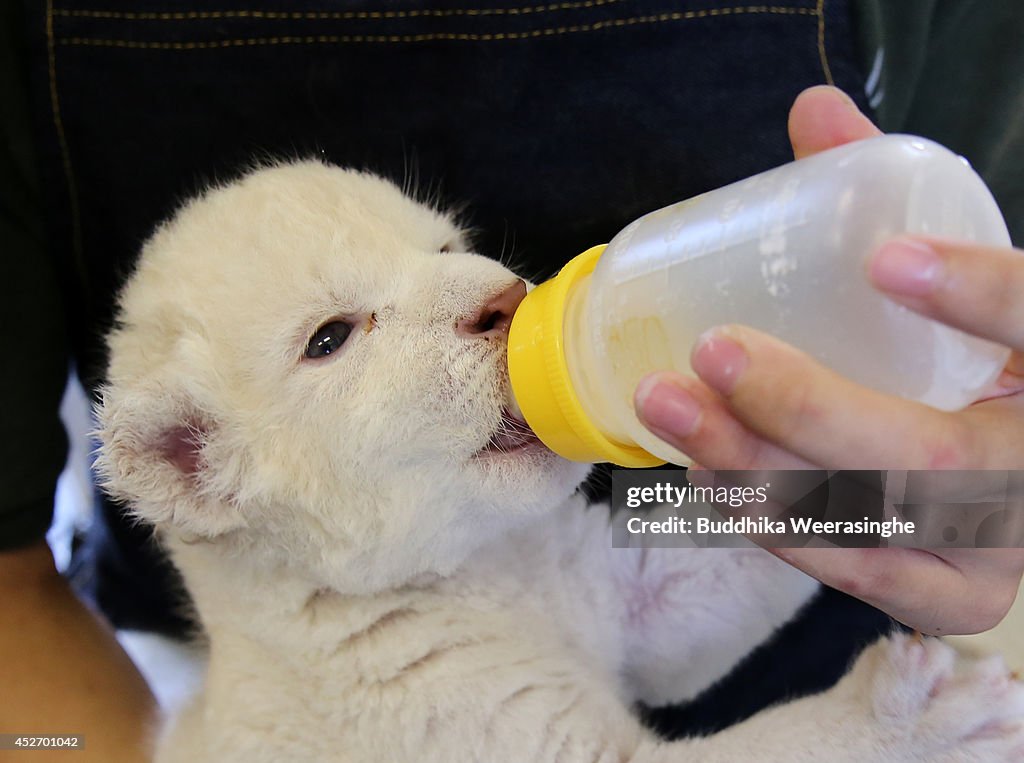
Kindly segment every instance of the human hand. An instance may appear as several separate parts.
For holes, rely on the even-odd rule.
[[[1024,469],[1024,260],[1021,251],[905,236],[884,244],[868,261],[867,278],[888,297],[921,314],[1014,349],[1004,372],[982,401],[952,414],[867,389],[836,374],[790,346],[751,328],[730,325],[713,329],[698,339],[690,359],[698,379],[667,371],[646,376],[635,391],[636,414],[650,431],[709,469]],[[998,624],[1014,600],[1024,568],[1024,549],[958,549],[935,551],[899,549],[793,549],[772,550],[780,557],[831,586],[867,601],[908,625],[935,634],[978,632]],[[817,87],[800,94],[790,112],[789,133],[797,160],[841,144],[881,134],[847,97],[835,88]]]

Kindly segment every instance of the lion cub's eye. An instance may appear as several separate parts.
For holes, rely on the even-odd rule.
[[[344,321],[332,321],[320,327],[310,339],[305,352],[305,357],[313,359],[320,358],[328,355],[340,348],[348,337],[352,330],[352,326]]]

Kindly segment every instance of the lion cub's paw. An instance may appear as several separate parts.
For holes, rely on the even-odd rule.
[[[845,683],[867,699],[881,735],[881,746],[896,753],[893,759],[924,760],[946,763],[991,762],[1024,763],[1024,685],[1006,666],[1002,658],[997,656],[976,660],[960,659],[950,646],[937,639],[902,634],[888,638],[869,648],[859,659]]]

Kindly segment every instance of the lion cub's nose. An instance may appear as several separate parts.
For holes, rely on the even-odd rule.
[[[471,316],[460,320],[456,325],[456,333],[467,338],[489,338],[507,334],[515,311],[526,295],[526,283],[520,279],[491,298],[485,303]]]

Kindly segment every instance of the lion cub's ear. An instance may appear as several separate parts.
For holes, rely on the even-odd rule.
[[[150,378],[110,384],[102,388],[102,399],[96,408],[98,447],[95,465],[102,487],[115,497],[126,502],[135,515],[158,526],[171,525],[193,535],[212,537],[245,526],[246,522],[237,501],[243,461],[239,455],[228,453],[222,424],[196,403],[196,398],[172,380]]]

